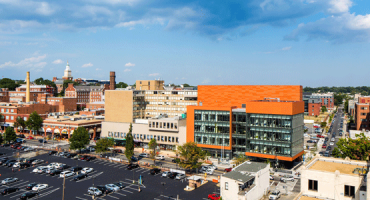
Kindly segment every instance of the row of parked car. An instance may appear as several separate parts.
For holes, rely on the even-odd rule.
[[[47,188],[49,186],[48,184],[36,183],[30,183],[23,189],[27,190],[31,190],[33,192],[27,192],[21,195],[20,198],[21,199],[28,199],[38,195],[38,192],[42,190]],[[10,194],[14,192],[16,192],[22,189],[23,188],[13,187],[8,187],[2,190],[1,189],[1,194],[4,195]],[[10,177],[12,178],[7,178],[2,181],[2,183],[3,185],[16,182],[17,180],[18,182],[18,178]]]
[[[88,175],[86,174],[93,172],[94,169],[92,168],[83,168],[79,166],[71,167],[65,164],[61,163],[57,163],[53,162],[48,165],[44,166],[39,166],[32,171],[32,172],[40,174],[45,173],[50,175],[51,176],[59,175],[59,177],[65,178],[63,177],[68,177],[76,175],[76,176],[72,179],[76,181],[87,177]],[[77,175],[75,174],[79,172],[81,172],[81,173]],[[70,170],[65,170],[68,169]]]
[[[27,168],[31,166],[32,165],[38,164],[43,162],[43,160],[38,160],[34,158],[20,158],[16,159],[5,157],[4,157],[0,159],[0,165],[10,167],[24,169],[22,168]]]
[[[100,185],[92,187],[89,187],[87,192],[88,192],[89,195],[98,196],[105,194],[110,194],[108,193],[119,191],[121,189],[125,188],[125,185],[121,182],[117,182],[113,183],[104,185]]]
[[[59,157],[70,158],[76,160],[81,160],[90,161],[95,159],[95,157],[91,156],[83,155],[79,155],[75,153],[65,152],[49,151],[49,155],[57,156]]]

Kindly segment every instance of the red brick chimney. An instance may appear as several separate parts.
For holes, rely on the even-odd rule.
[[[110,90],[115,90],[116,87],[115,86],[116,82],[115,81],[116,75],[115,77],[115,73],[116,72],[112,71],[110,73]]]

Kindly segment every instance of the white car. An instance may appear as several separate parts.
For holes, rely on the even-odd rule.
[[[35,164],[39,164],[44,162],[44,160],[36,159],[38,160],[33,161],[32,164],[34,165]]]
[[[213,169],[209,169],[205,171],[206,174],[213,175],[214,170]]]
[[[138,156],[141,157],[149,158],[149,154],[145,153],[143,153]]]
[[[18,181],[18,178],[16,178],[10,177],[12,178],[7,178],[2,181],[1,184],[4,185]]]
[[[168,177],[168,176],[170,172],[167,171],[162,173],[162,177]]]
[[[280,191],[276,190],[274,192],[273,190],[269,196],[269,199],[271,200],[275,200],[281,197],[281,195]]]
[[[38,184],[31,189],[34,191],[38,191],[44,189],[48,187],[48,184]]]
[[[207,165],[208,169],[210,169],[217,170],[217,166],[213,165],[208,165],[208,167]]]
[[[270,180],[274,180],[274,177],[271,175],[269,176]]]
[[[75,175],[75,173],[70,171],[63,171],[62,173],[61,171],[60,177],[69,177]]]
[[[88,194],[96,196],[98,196],[102,195],[102,192],[98,189],[94,187],[90,187],[89,189],[88,187]]]
[[[20,167],[20,162],[17,162],[11,167],[15,168]]]
[[[48,168],[45,166],[40,166],[36,168],[31,172],[38,173],[42,173],[45,168]]]
[[[81,171],[81,173],[87,174],[88,173],[92,172],[93,170],[93,168],[83,168]]]
[[[121,189],[117,186],[113,184],[109,184],[105,185],[107,188],[112,190],[115,191],[115,192],[120,190]]]
[[[333,146],[334,144],[334,142],[330,142],[330,146]]]
[[[165,160],[165,157],[163,155],[159,155],[154,157],[156,158],[154,159],[161,160]]]
[[[27,152],[29,151],[33,151],[34,149],[30,147],[28,147],[23,150]]]
[[[285,176],[279,179],[282,181],[286,180],[284,181],[290,181],[294,182],[294,177],[292,176]]]
[[[308,134],[304,134],[304,137],[310,137],[310,135]]]

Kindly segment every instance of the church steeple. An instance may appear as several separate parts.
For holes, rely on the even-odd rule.
[[[66,69],[64,70],[64,74],[63,79],[68,80],[72,80],[73,78],[71,74],[71,71],[68,60],[67,62]]]

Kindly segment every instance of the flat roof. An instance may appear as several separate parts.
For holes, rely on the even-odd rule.
[[[298,199],[301,200],[323,200],[321,199],[320,199],[312,197],[304,196],[302,196]]]
[[[357,168],[361,168],[364,166],[358,165],[350,164],[334,162],[323,161],[321,160],[317,160],[312,166],[307,169],[314,170],[330,172],[335,172],[337,169],[342,174],[357,175],[359,175],[352,172]],[[366,169],[366,166],[365,167]]]

